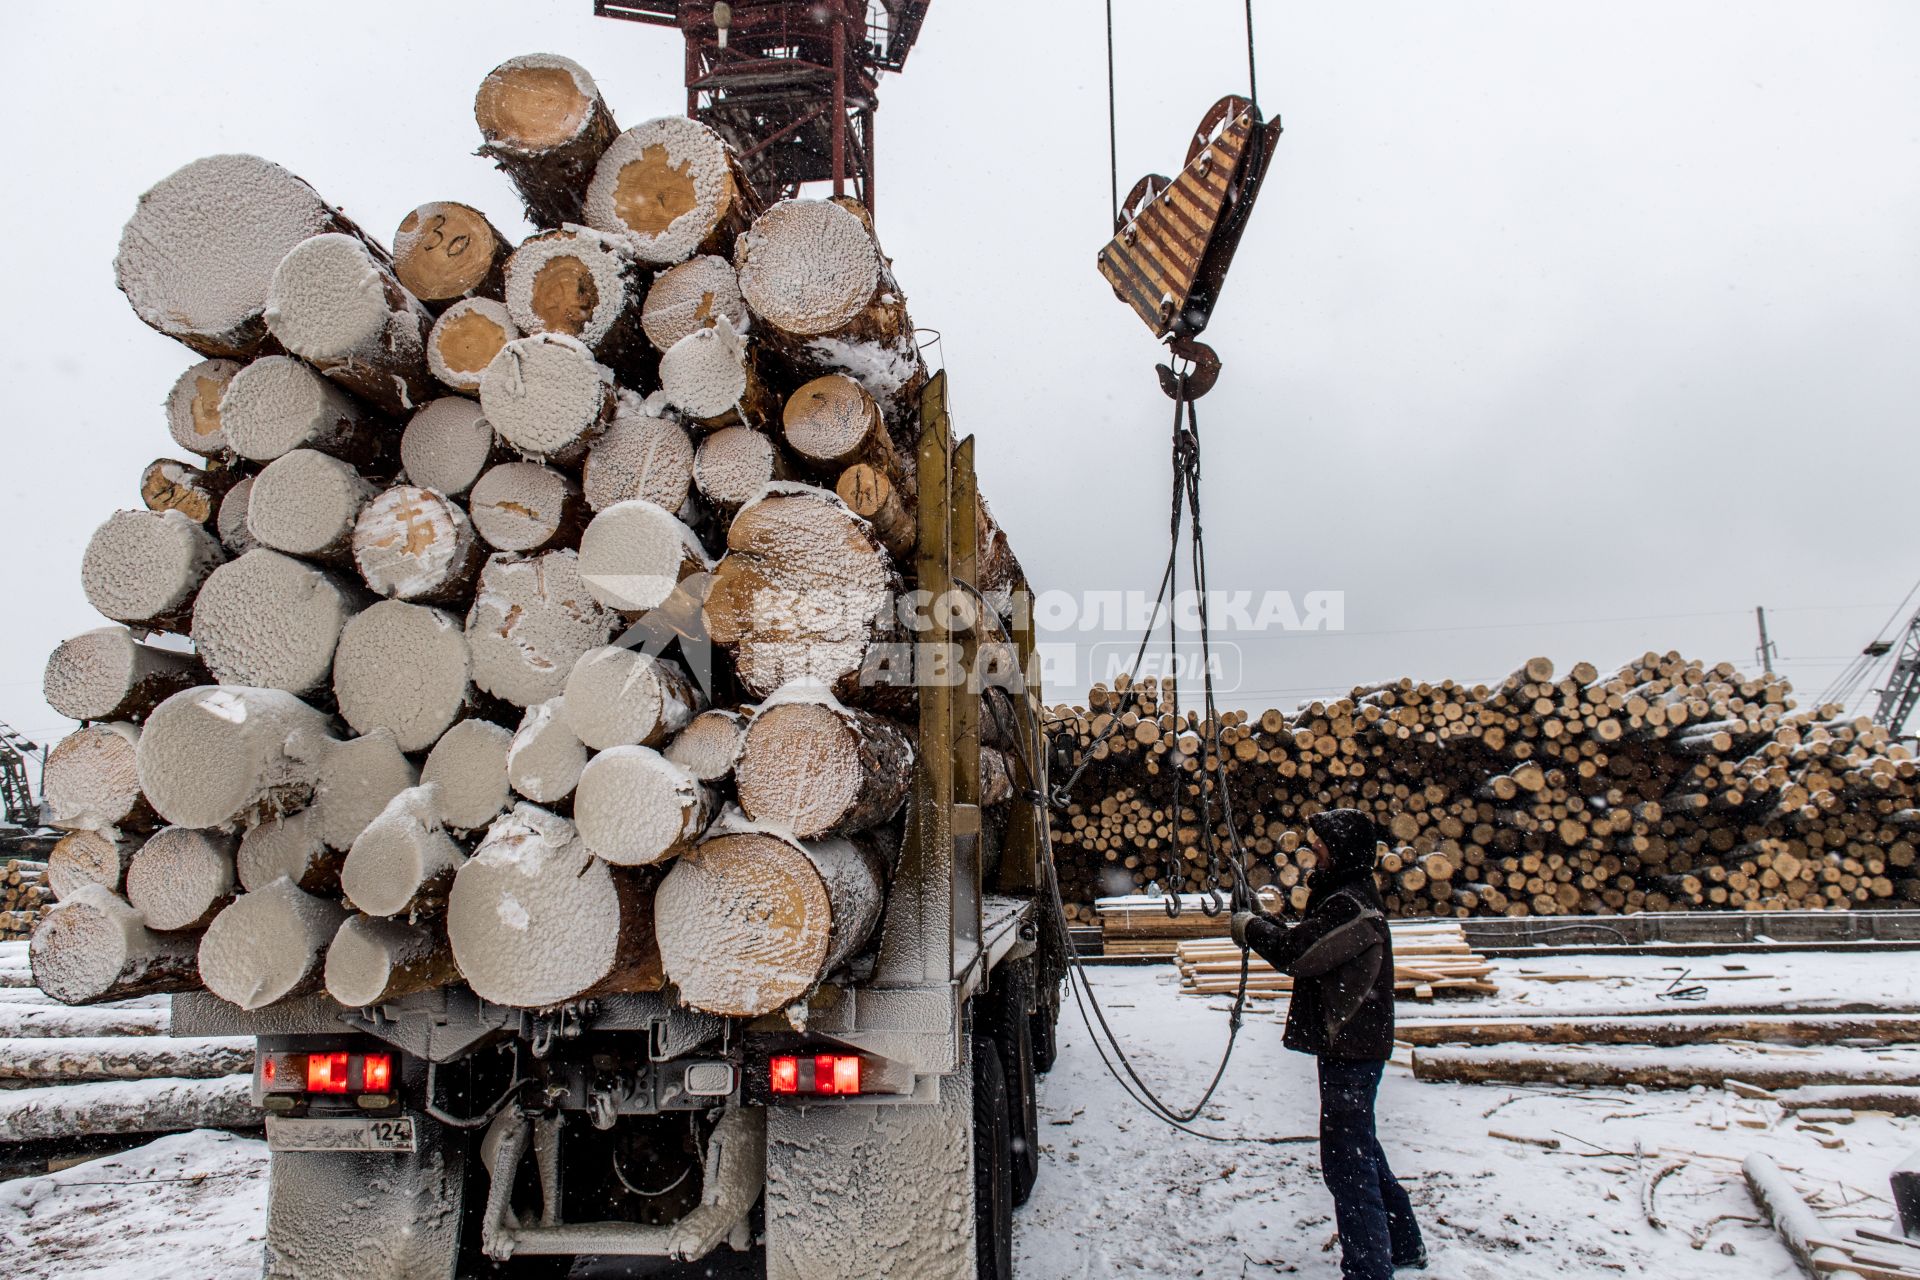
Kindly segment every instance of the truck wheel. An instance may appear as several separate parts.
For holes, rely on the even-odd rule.
[[[987,1036],[973,1038],[974,1157],[977,1266],[978,1280],[1012,1280],[1013,1176],[1010,1158],[1009,1102],[1006,1071],[996,1043]]]
[[[1036,1073],[1044,1074],[1052,1069],[1058,1054],[1057,1022],[1060,1015],[1060,993],[1058,983],[1053,983],[1051,991],[1037,991],[1033,1009],[1029,1019],[1033,1066]]]
[[[1000,1046],[1007,1077],[1013,1205],[1018,1206],[1026,1203],[1037,1180],[1040,1166],[1037,1082],[1034,1070],[1034,1046],[1031,1039],[1031,1020],[1018,1005],[1006,1011],[1005,1039]]]

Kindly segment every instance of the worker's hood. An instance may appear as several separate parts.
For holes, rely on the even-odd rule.
[[[1327,846],[1330,854],[1330,870],[1337,872],[1353,872],[1370,871],[1375,863],[1380,835],[1378,827],[1368,815],[1353,809],[1336,809],[1318,813],[1309,818],[1309,826]]]

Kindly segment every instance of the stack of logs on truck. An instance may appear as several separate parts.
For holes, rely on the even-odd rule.
[[[902,295],[863,208],[853,201],[789,199],[761,208],[720,135],[683,117],[618,128],[588,73],[566,59],[537,54],[503,63],[480,86],[475,111],[484,147],[521,191],[536,234],[516,245],[472,206],[437,200],[405,216],[388,249],[287,170],[249,155],[190,163],[142,196],[119,248],[118,281],[140,319],[199,354],[163,400],[175,456],[128,477],[143,504],[111,515],[85,550],[86,598],[115,625],[66,640],[45,672],[49,702],[85,724],[50,753],[44,795],[65,837],[50,859],[56,906],[32,937],[33,974],[47,992],[73,1003],[204,988],[248,1010],[323,988],[344,1006],[368,1006],[455,981],[504,1006],[545,1007],[588,995],[672,989],[690,1008],[747,1018],[783,1009],[862,951],[875,930],[913,768],[914,689],[897,640],[911,639],[916,451],[927,374]],[[982,523],[978,589],[1005,612],[1021,574],[1001,532]],[[1012,790],[1008,755],[988,747],[981,762],[987,821],[1004,822]]]
[[[1391,910],[1404,916],[1557,915],[1730,908],[1753,910],[1864,908],[1920,903],[1914,848],[1920,837],[1920,766],[1885,730],[1832,705],[1797,711],[1787,681],[1650,653],[1607,675],[1582,662],[1557,680],[1552,662],[1537,657],[1494,687],[1398,680],[1287,713],[1224,712],[1217,728],[1220,756],[1205,749],[1216,728],[1177,708],[1173,688],[1154,682],[1091,690],[1088,706],[1053,707],[1049,725],[1057,761],[1094,757],[1067,806],[1052,815],[1055,853],[1071,917],[1091,923],[1093,900],[1150,888],[1199,890],[1207,876],[1200,792],[1203,773],[1223,777],[1255,885],[1281,885],[1300,906],[1315,857],[1306,845],[1305,818],[1326,808],[1353,807],[1372,813],[1389,834],[1382,881]],[[1226,823],[1215,816],[1215,836],[1224,845]]]

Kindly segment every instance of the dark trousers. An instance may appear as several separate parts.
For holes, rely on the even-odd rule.
[[[1346,1061],[1323,1056],[1318,1059],[1320,1092],[1321,1158],[1323,1177],[1335,1201],[1337,1228],[1342,1247],[1342,1274],[1345,1280],[1390,1280],[1395,1263],[1406,1264],[1422,1255],[1421,1237],[1408,1195],[1392,1173],[1377,1140],[1375,1128],[1375,1098],[1385,1063],[1380,1061]]]

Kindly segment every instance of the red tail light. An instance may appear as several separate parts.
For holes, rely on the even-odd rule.
[[[814,1092],[821,1094],[830,1095],[838,1092],[836,1066],[838,1059],[832,1055],[817,1055],[814,1060]]]
[[[348,1090],[348,1054],[344,1052],[309,1054],[307,1064],[307,1091],[315,1093],[345,1094]]]
[[[787,1056],[775,1056],[769,1062],[771,1091],[776,1094],[796,1094],[799,1090],[799,1063],[797,1057]]]
[[[369,1054],[364,1057],[362,1072],[362,1091],[370,1093],[386,1093],[390,1088],[392,1079],[391,1070],[391,1056],[384,1054]]]
[[[806,1056],[783,1055],[771,1057],[768,1062],[769,1088],[773,1095],[851,1096],[862,1093],[862,1059],[852,1055],[817,1054]]]
[[[858,1095],[861,1091],[861,1059],[856,1056],[841,1056],[834,1059],[832,1075],[835,1093],[846,1095]]]

